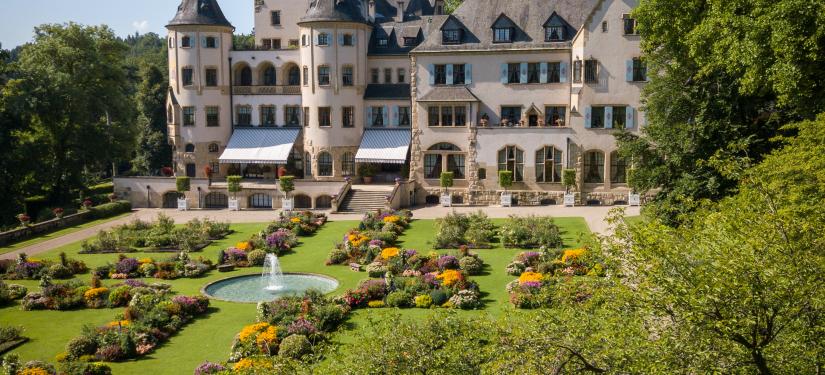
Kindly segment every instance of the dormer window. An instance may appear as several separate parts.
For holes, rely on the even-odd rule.
[[[512,42],[512,36],[513,32],[512,28],[494,28],[493,31],[494,35],[493,42],[496,43],[507,43]]]
[[[443,44],[459,44],[461,41],[461,30],[456,29],[452,30],[443,30],[442,34],[443,38]]]
[[[563,26],[549,26],[545,28],[545,41],[549,42],[558,41],[564,41],[564,30]]]
[[[388,39],[383,37],[377,39],[377,43],[378,47],[380,47],[384,48],[388,46]]]
[[[406,37],[404,39],[404,45],[407,46],[412,46],[416,45],[417,39],[418,38]]]

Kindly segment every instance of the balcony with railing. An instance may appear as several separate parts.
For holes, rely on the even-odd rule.
[[[233,95],[301,95],[301,87],[298,85],[282,85],[268,86],[261,85],[257,86],[233,86]]]

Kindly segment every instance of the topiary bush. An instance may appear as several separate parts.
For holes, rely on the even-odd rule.
[[[284,338],[280,344],[278,355],[295,359],[298,359],[311,352],[312,346],[307,337],[303,335],[295,334]]]
[[[420,296],[416,296],[414,301],[417,308],[422,308],[427,309],[433,306],[433,300],[431,296],[429,295],[418,295]]]
[[[65,349],[68,359],[76,360],[86,355],[93,355],[98,349],[97,342],[92,338],[84,335],[76,337],[67,343]]]
[[[256,266],[261,266],[264,264],[267,253],[263,250],[253,250],[247,254],[247,259],[250,264]]]
[[[413,301],[413,297],[408,292],[401,290],[390,293],[386,297],[386,302],[387,306],[394,307],[405,308],[411,306]]]
[[[563,243],[561,236],[560,230],[551,217],[531,216],[525,217],[512,216],[500,227],[499,236],[503,246],[513,248],[538,248],[542,247],[553,248],[561,247]]]
[[[465,271],[470,275],[477,275],[481,273],[484,266],[484,262],[480,259],[474,256],[464,256],[459,261],[459,265],[461,269]]]

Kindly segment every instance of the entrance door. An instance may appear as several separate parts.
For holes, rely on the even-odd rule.
[[[196,176],[196,164],[192,163],[188,163],[187,165],[186,163],[186,176],[191,178],[195,178]]]
[[[177,201],[179,194],[176,192],[168,192],[164,194],[163,199],[163,208],[170,209],[174,209],[178,207],[177,205]]]

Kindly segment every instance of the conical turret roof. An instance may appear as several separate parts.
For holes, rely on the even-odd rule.
[[[365,17],[366,13],[365,5],[363,0],[312,0],[306,14],[300,19],[300,23],[311,22],[350,22],[369,23]]]
[[[217,1],[218,0],[183,0],[179,6],[175,17],[171,20],[167,26],[196,25],[208,25],[233,27],[229,21],[225,17]]]

